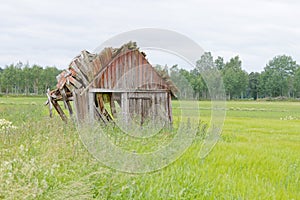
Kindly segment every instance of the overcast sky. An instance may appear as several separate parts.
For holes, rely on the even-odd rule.
[[[44,66],[55,66],[61,69],[66,68],[72,59],[84,49],[92,51],[104,41],[120,33],[141,28],[162,28],[172,30],[185,35],[198,43],[206,51],[210,51],[215,57],[222,56],[226,61],[233,56],[239,55],[243,63],[243,68],[247,71],[262,71],[267,62],[275,56],[285,54],[292,56],[300,64],[300,1],[294,0],[253,0],[249,1],[237,0],[178,1],[172,0],[130,0],[80,1],[75,0],[65,1],[53,0],[49,1],[35,0],[10,0],[5,3],[1,2],[0,9],[0,67],[20,61],[31,64],[38,64]]]

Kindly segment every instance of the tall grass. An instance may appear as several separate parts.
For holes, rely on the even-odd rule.
[[[192,145],[183,156],[169,166],[153,173],[139,174],[131,174],[119,172],[104,166],[100,163],[86,150],[79,137],[75,126],[72,122],[65,124],[56,116],[50,120],[47,115],[47,108],[42,106],[44,99],[40,98],[0,98],[0,118],[11,121],[16,128],[0,134],[0,199],[142,199],[298,199],[300,195],[300,103],[294,102],[227,102],[227,116],[220,141],[209,155],[204,159],[200,159],[202,139],[196,139]],[[200,102],[201,121],[209,122],[210,102]],[[174,114],[178,113],[179,104],[174,101]],[[185,106],[189,107],[189,102],[185,102]]]

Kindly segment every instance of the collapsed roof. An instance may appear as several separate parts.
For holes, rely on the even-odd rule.
[[[155,89],[164,89],[169,91],[173,97],[177,91],[177,88],[171,80],[167,73],[162,72],[158,72],[148,63],[145,52],[140,52],[135,42],[130,42],[118,48],[113,48],[111,47],[105,48],[98,54],[94,54],[84,50],[71,61],[68,68],[60,73],[57,77],[57,81],[56,89],[47,92],[48,99],[46,103],[49,105],[50,111],[50,116],[52,116],[52,105],[56,110],[62,119],[66,121],[67,118],[63,110],[58,103],[58,101],[63,101],[65,107],[68,111],[70,115],[73,115],[73,110],[70,102],[77,99],[91,88],[101,88],[112,89],[117,87],[118,82],[126,81],[121,88],[130,91],[130,89],[152,91]],[[115,80],[120,74],[128,71],[133,66],[141,71],[139,68],[145,69],[142,75],[138,72],[131,77],[134,79],[144,79],[143,87],[134,88],[130,88],[128,81],[126,82],[127,79]],[[102,110],[102,114],[107,114],[102,117],[111,118],[107,111]],[[77,116],[86,111],[78,112],[80,106],[76,105]],[[154,87],[149,85],[154,83],[159,83]],[[152,83],[146,83],[146,81],[150,81]],[[147,67],[143,67],[144,64]]]

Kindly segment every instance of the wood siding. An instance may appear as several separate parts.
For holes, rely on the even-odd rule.
[[[74,58],[71,62],[68,69],[62,72],[57,78],[58,80],[57,89],[48,93],[49,99],[55,107],[64,121],[67,118],[56,102],[62,99],[71,116],[73,111],[68,102],[74,100],[74,104],[76,116],[80,123],[92,117],[101,120],[105,123],[113,118],[105,108],[105,97],[108,99],[112,115],[116,114],[116,109],[115,100],[121,107],[121,116],[126,122],[135,116],[140,116],[142,125],[146,119],[154,119],[163,115],[163,119],[172,123],[171,95],[174,95],[173,89],[176,88],[171,81],[164,78],[153,68],[145,57],[144,53],[140,52],[135,43],[130,42],[117,49],[111,48],[106,48],[98,54],[92,54],[86,51],[82,51],[80,55]]]

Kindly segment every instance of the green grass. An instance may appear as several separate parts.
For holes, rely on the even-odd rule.
[[[79,138],[76,128],[73,123],[64,124],[56,114],[53,119],[48,118],[47,108],[43,104],[46,98],[28,97],[24,98],[10,97],[0,97],[0,117],[9,120],[19,128],[0,133],[0,199],[143,199],[299,199],[300,191],[300,102],[267,102],[237,101],[227,102],[227,112],[222,134],[220,140],[211,153],[203,160],[199,157],[202,141],[197,139],[182,157],[164,169],[152,173],[142,174],[131,174],[119,172],[104,166],[95,159],[86,149]],[[196,117],[197,113],[190,102],[185,102],[181,105],[177,102],[173,102],[175,122],[180,114],[180,106],[189,109],[190,118]],[[210,123],[210,102],[201,101],[199,105],[201,120]],[[166,137],[161,137],[164,143]]]

